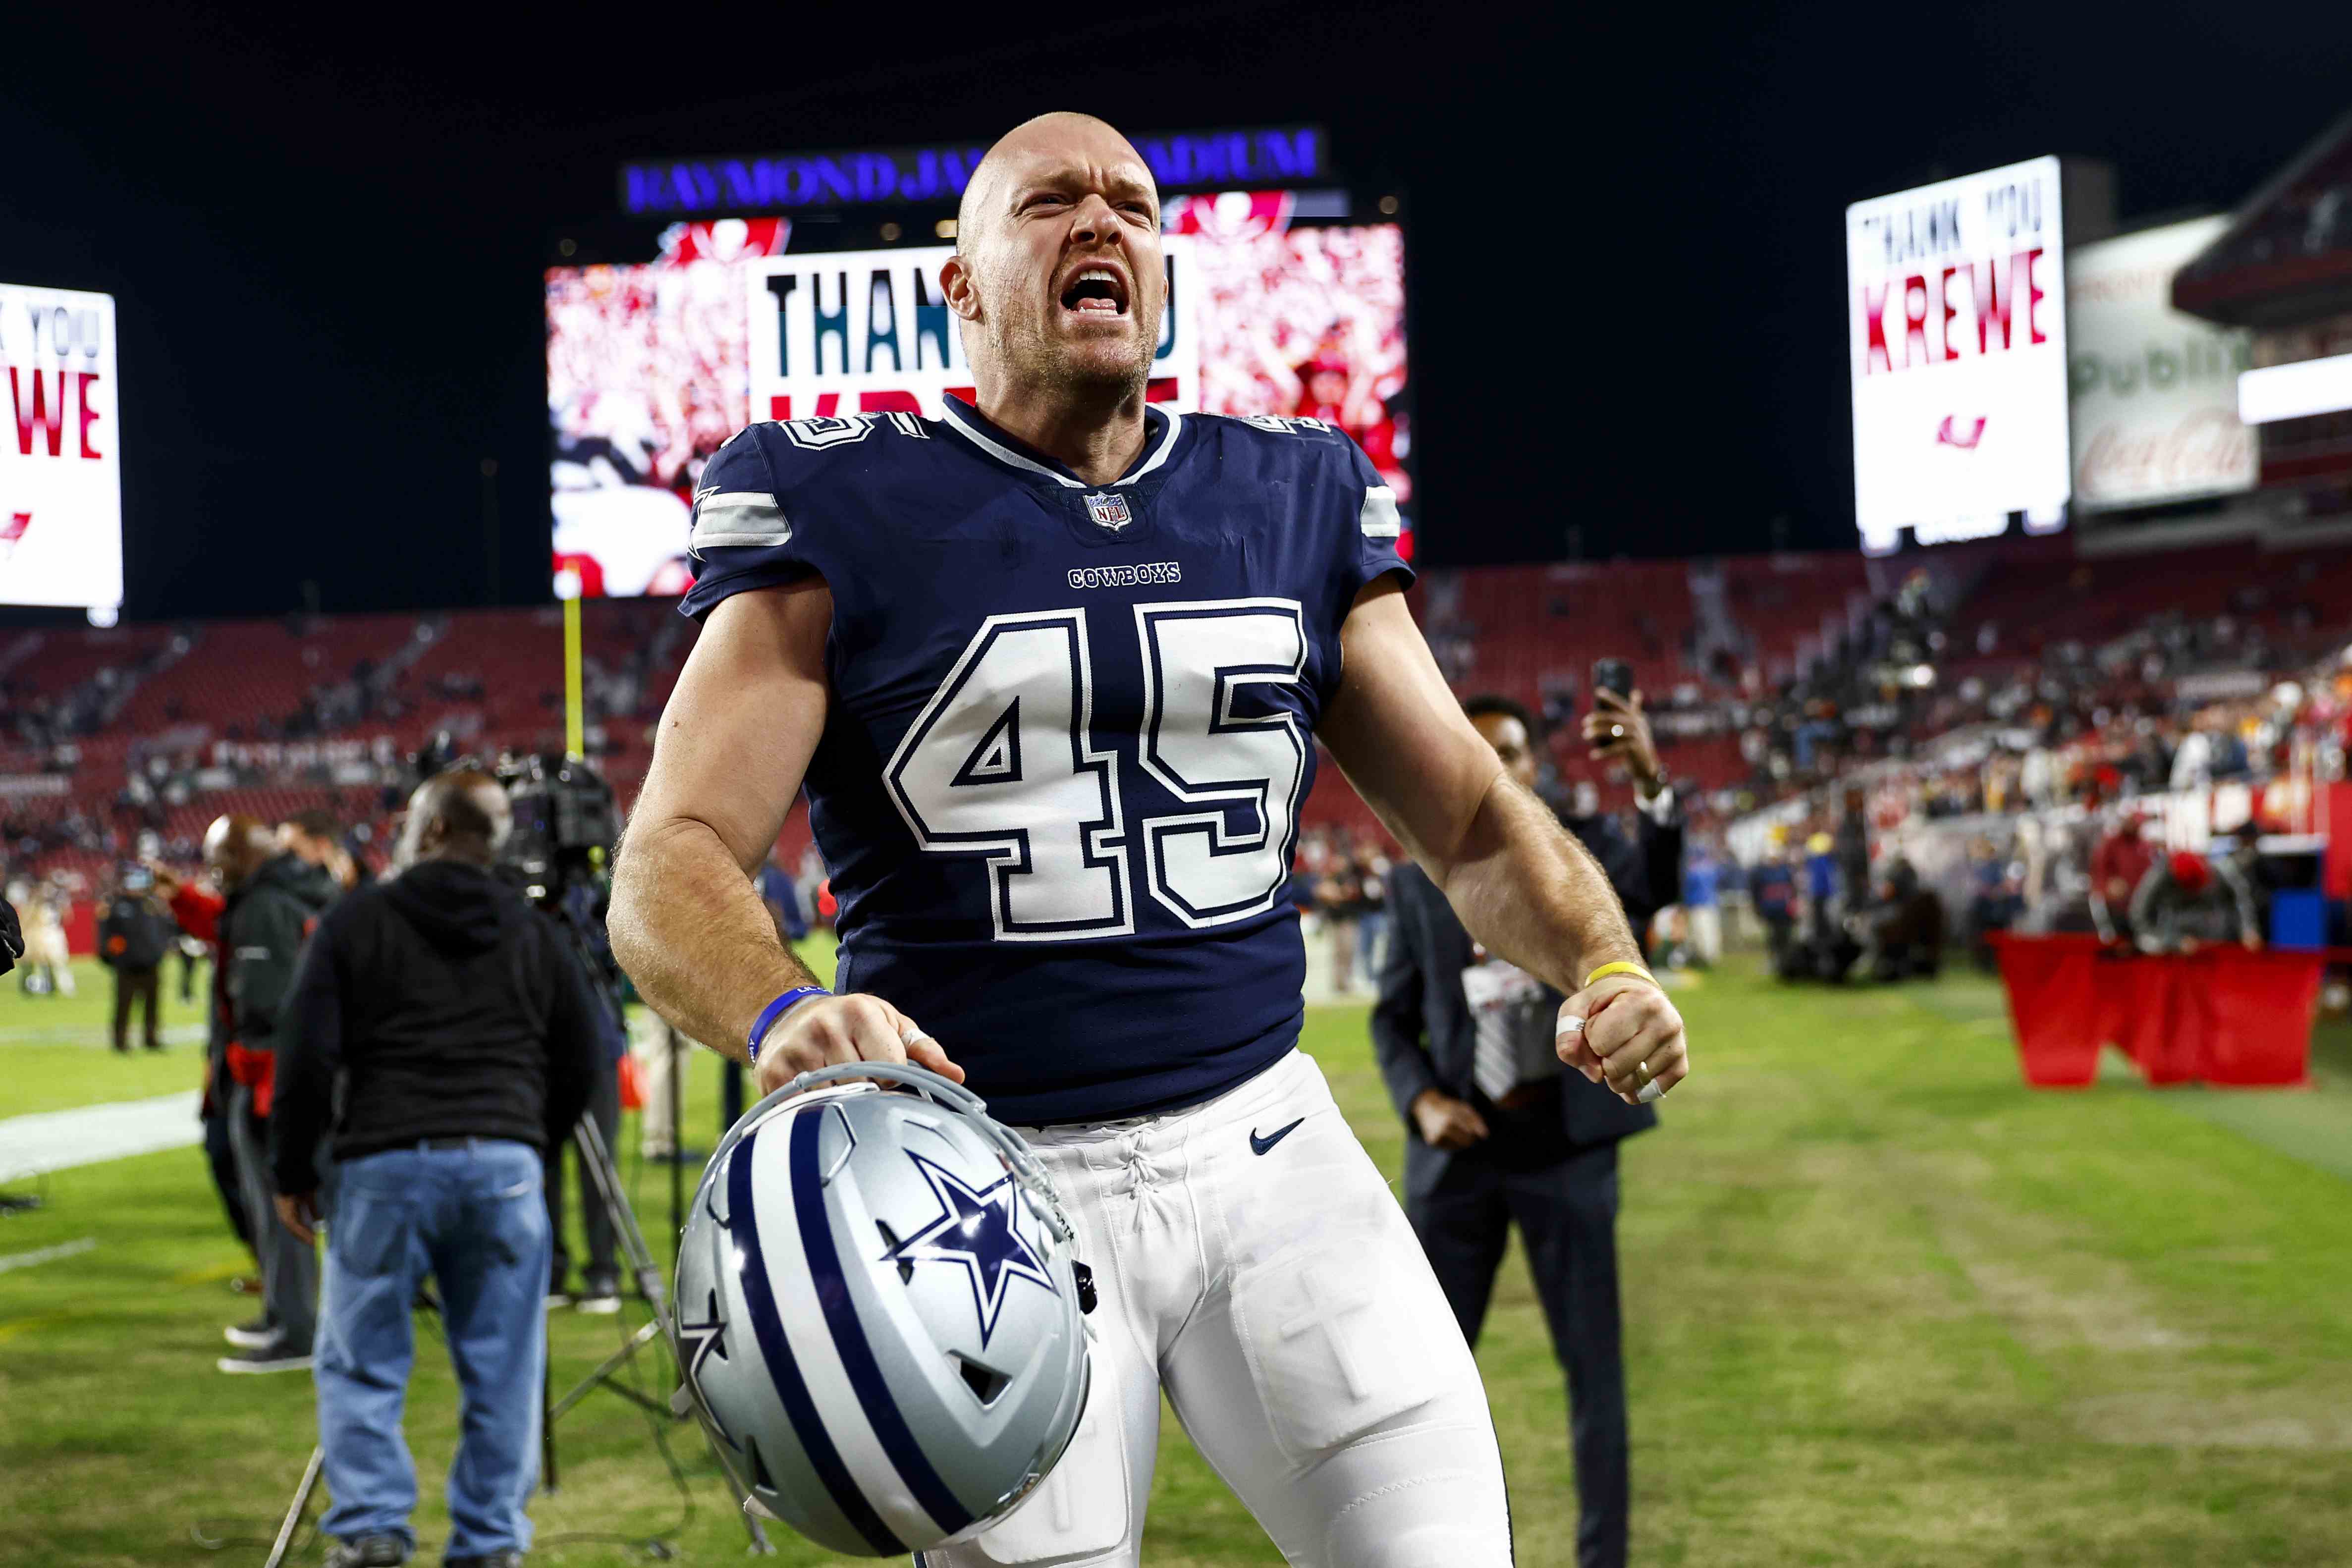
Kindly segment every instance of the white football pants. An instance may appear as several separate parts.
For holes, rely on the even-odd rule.
[[[1223,1096],[1181,1112],[1101,1125],[1022,1131],[1053,1175],[1079,1231],[1079,1256],[1095,1273],[1091,1397],[1070,1448],[1045,1481],[1013,1513],[971,1542],[919,1555],[920,1568],[1134,1568],[1157,1455],[1162,1387],[1193,1442],[1296,1568],[1508,1568],[1511,1545],[1499,1452],[1476,1366],[1400,1206],[1339,1113],[1317,1063],[1297,1051]]]

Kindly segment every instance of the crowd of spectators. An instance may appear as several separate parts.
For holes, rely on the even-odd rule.
[[[44,813],[26,806],[13,807],[0,821],[0,833],[4,831],[9,854],[18,860],[30,860],[50,851],[68,848],[107,852],[118,848],[118,836],[112,828],[68,801],[53,812]]]
[[[1377,833],[1327,825],[1303,830],[1297,848],[1291,899],[1307,915],[1309,939],[1327,942],[1333,986],[1341,995],[1372,990],[1387,925],[1387,886],[1393,858],[1390,848]]]
[[[2200,617],[2163,610],[2096,647],[2067,637],[2045,642],[2037,657],[2004,654],[2002,627],[1938,605],[1924,573],[1916,573],[1811,669],[1769,699],[1733,706],[1745,775],[1717,793],[1725,806],[1741,811],[1817,790],[1859,772],[1904,795],[1903,810],[1931,818],[2019,812],[2234,780],[2263,781],[2290,771],[2340,778],[2352,729],[2352,665],[2339,657],[2352,613],[2294,596],[2284,612],[2255,618],[2273,594],[2250,584],[2231,597],[2238,608]]]
[[[1663,962],[1705,962],[1717,944],[1721,899],[1744,888],[1787,973],[1897,977],[1932,973],[1948,939],[1990,960],[1989,936],[2008,928],[2110,930],[2120,941],[2149,929],[2168,947],[2204,931],[2258,939],[2267,921],[2250,838],[2190,852],[2210,878],[2183,862],[2138,866],[2094,908],[2090,857],[2106,833],[2159,800],[2239,784],[2263,809],[2270,825],[2313,785],[2343,777],[2352,732],[2352,618],[2335,570],[2318,551],[2271,560],[2248,550],[2212,584],[2164,603],[2165,586],[2207,570],[2201,559],[2101,561],[2101,578],[2053,554],[1984,589],[1965,572],[1908,570],[1823,624],[1802,669],[1769,682],[1757,662],[1720,659],[1704,674],[1656,645],[1627,646],[1660,675],[1650,708],[1662,758],[1690,822],[1684,896],[1660,924]],[[1630,779],[1622,768],[1589,766],[1575,734],[1582,673],[1555,669],[1537,679],[1547,778],[1566,820]],[[1494,664],[1442,572],[1420,610],[1436,655],[1455,683]],[[1317,873],[1311,908],[1335,930],[1349,919],[1349,879]],[[1927,823],[1951,833],[1946,852],[1916,859],[1904,831]],[[2016,608],[2079,594],[2096,601],[2057,616]]]
[[[409,758],[433,723],[446,722],[460,748],[487,756],[541,748],[561,720],[560,679],[514,703],[484,670],[438,646],[451,632],[446,618],[420,617],[408,635],[388,629],[383,649],[339,665],[310,634],[323,623],[298,616],[286,623],[290,655],[308,682],[290,708],[237,706],[246,657],[208,651],[206,627],[124,638],[119,662],[91,662],[89,649],[68,643],[63,651],[69,676],[44,681],[43,670],[58,667],[38,632],[0,650],[0,731],[17,744],[0,747],[0,861],[12,874],[58,878],[77,898],[93,895],[110,866],[145,857],[191,863],[204,821],[236,801],[226,791],[299,792],[357,823],[363,841],[389,842],[383,793],[409,787]],[[583,662],[588,750],[598,757],[647,749],[666,669],[680,659],[689,627],[674,615],[611,616]],[[174,680],[133,711],[146,726],[126,737],[124,711],[142,686],[187,660],[197,678]],[[462,647],[500,653],[497,628],[476,628]],[[499,696],[504,722],[484,722]],[[249,643],[256,628],[237,626],[229,630]]]
[[[1929,898],[1982,964],[1991,962],[1990,936],[2000,930],[2082,931],[2156,952],[2265,939],[2271,891],[2288,873],[2255,847],[2262,833],[2296,831],[2318,786],[2344,778],[2352,729],[2352,609],[2307,591],[2315,560],[2282,568],[2276,587],[2242,585],[2200,614],[2167,606],[2092,640],[2045,634],[2032,653],[2007,648],[2001,625],[1970,616],[1965,594],[1940,601],[1924,572],[1859,618],[1822,661],[1769,698],[1736,708],[1741,774],[1709,797],[1717,809],[1742,817],[1751,897],[1786,973],[1842,975],[1856,963],[1899,974],[1904,951],[1924,952]],[[2217,788],[2239,787],[2220,831],[2211,826]],[[1932,875],[1907,855],[1942,853]]]
[[[2127,926],[2142,879],[2097,875],[2092,856],[2130,803],[2209,786],[2342,778],[2352,731],[2352,668],[2341,648],[2352,623],[2315,552],[2304,552],[2257,580],[2231,580],[2197,602],[2111,615],[2027,616],[2016,595],[1939,569],[1878,580],[1890,591],[1822,624],[1802,667],[1769,680],[1752,653],[1776,638],[1715,639],[1710,661],[1675,663],[1675,618],[1628,621],[1626,654],[1654,676],[1647,713],[1692,845],[1681,898],[1660,934],[1669,959],[1706,962],[1720,946],[1721,900],[1742,887],[1780,950],[1853,949],[1850,965],[1913,945],[1891,911],[1923,894],[1939,896],[1950,930],[1983,952],[1982,936],[2019,923]],[[194,835],[234,790],[297,790],[357,823],[362,843],[386,842],[386,802],[407,786],[407,756],[446,717],[460,751],[539,750],[559,720],[562,693],[532,665],[535,690],[518,693],[494,623],[449,638],[449,617],[387,626],[368,653],[293,619],[302,695],[280,713],[236,709],[237,668],[164,680],[162,701],[134,696],[184,661],[206,661],[208,628],[125,633],[118,663],[77,654],[55,664],[34,633],[0,648],[0,735],[10,737],[0,838],[6,870],[89,895],[110,863],[194,859]],[[613,609],[583,660],[589,746],[625,793],[691,627],[676,615],[630,616]],[[1376,831],[1326,824],[1301,836],[1297,895],[1343,988],[1370,983],[1393,850]],[[1577,739],[1580,672],[1534,676],[1549,786],[1565,819],[1589,814],[1633,779],[1613,760],[1589,761]],[[1910,865],[1914,886],[1865,848],[1919,822],[1948,826],[1968,845],[1962,868]],[[1433,574],[1421,612],[1442,664],[1472,666],[1477,629],[1445,608],[1444,573]],[[2036,591],[2094,591],[2087,568],[2053,559]],[[1732,829],[1761,812],[1780,825],[1777,849]],[[125,736],[127,707],[144,732]]]
[[[179,660],[188,649],[188,637],[179,633],[144,650],[127,651],[120,662],[106,662],[60,683],[40,680],[46,639],[40,632],[26,632],[0,655],[0,733],[24,747],[64,754],[69,767],[75,738],[92,734],[113,720],[142,680]]]

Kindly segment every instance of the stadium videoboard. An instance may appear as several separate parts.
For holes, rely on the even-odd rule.
[[[0,373],[10,399],[13,426],[0,435],[0,603],[112,610],[123,600],[123,580],[114,300],[104,294],[0,283]]]
[[[1848,303],[1857,525],[1866,551],[1899,549],[1906,529],[1920,544],[2003,532],[2010,513],[2024,512],[2030,527],[2058,527],[2071,493],[2065,287],[2060,160],[2045,157],[1854,204],[1847,209]]]
[[[664,235],[662,258],[644,265],[554,267],[545,277],[555,570],[577,570],[586,596],[679,595],[690,582],[684,554],[693,488],[704,463],[734,433],[755,420],[911,411],[935,416],[950,392],[970,397],[969,362],[938,284],[947,246],[827,251],[794,247],[813,226],[769,218],[676,225]],[[1296,192],[1232,192],[1170,199],[1164,216],[1171,294],[1147,396],[1180,412],[1319,417],[1344,429],[1363,447],[1412,518],[1402,232],[1397,224],[1300,221]]]

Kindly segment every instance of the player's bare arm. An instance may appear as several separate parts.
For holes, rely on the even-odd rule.
[[[749,1061],[749,1032],[770,1000],[791,988],[818,982],[782,945],[750,877],[774,843],[824,728],[828,706],[823,650],[832,614],[831,596],[819,580],[738,594],[713,609],[663,714],[653,763],[617,859],[609,926],[614,952],[645,999],[678,1030],[739,1061]],[[914,1061],[960,1082],[963,1074],[912,1021],[876,997],[816,998],[792,1008],[763,1040],[756,1070],[764,1092],[816,1066],[861,1060]]]
[[[1619,972],[1585,986],[1591,971],[1612,963],[1640,964],[1640,953],[1607,876],[1538,799],[1507,777],[1493,751],[1464,716],[1432,657],[1394,578],[1386,576],[1362,591],[1343,626],[1344,676],[1317,730],[1360,793],[1444,892],[1469,931],[1487,947],[1563,991],[1561,1059],[1631,1101],[1671,1088],[1689,1071],[1682,1020],[1663,991],[1638,975]]]

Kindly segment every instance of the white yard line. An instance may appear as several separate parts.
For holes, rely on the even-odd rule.
[[[198,1145],[204,1134],[198,1117],[199,1092],[193,1090],[150,1099],[110,1103],[0,1120],[0,1182],[169,1149]]]
[[[109,1028],[103,1020],[85,1025],[47,1024],[0,1029],[0,1046],[22,1044],[81,1046],[98,1050],[110,1049]],[[203,1042],[207,1037],[207,1026],[201,1022],[165,1025],[159,1034],[165,1045],[182,1045]],[[142,1049],[140,1035],[134,1027],[130,1037],[134,1050]]]
[[[0,1256],[0,1273],[32,1267],[74,1256],[93,1249],[98,1244],[95,1238],[86,1237],[76,1240],[21,1253]]]

